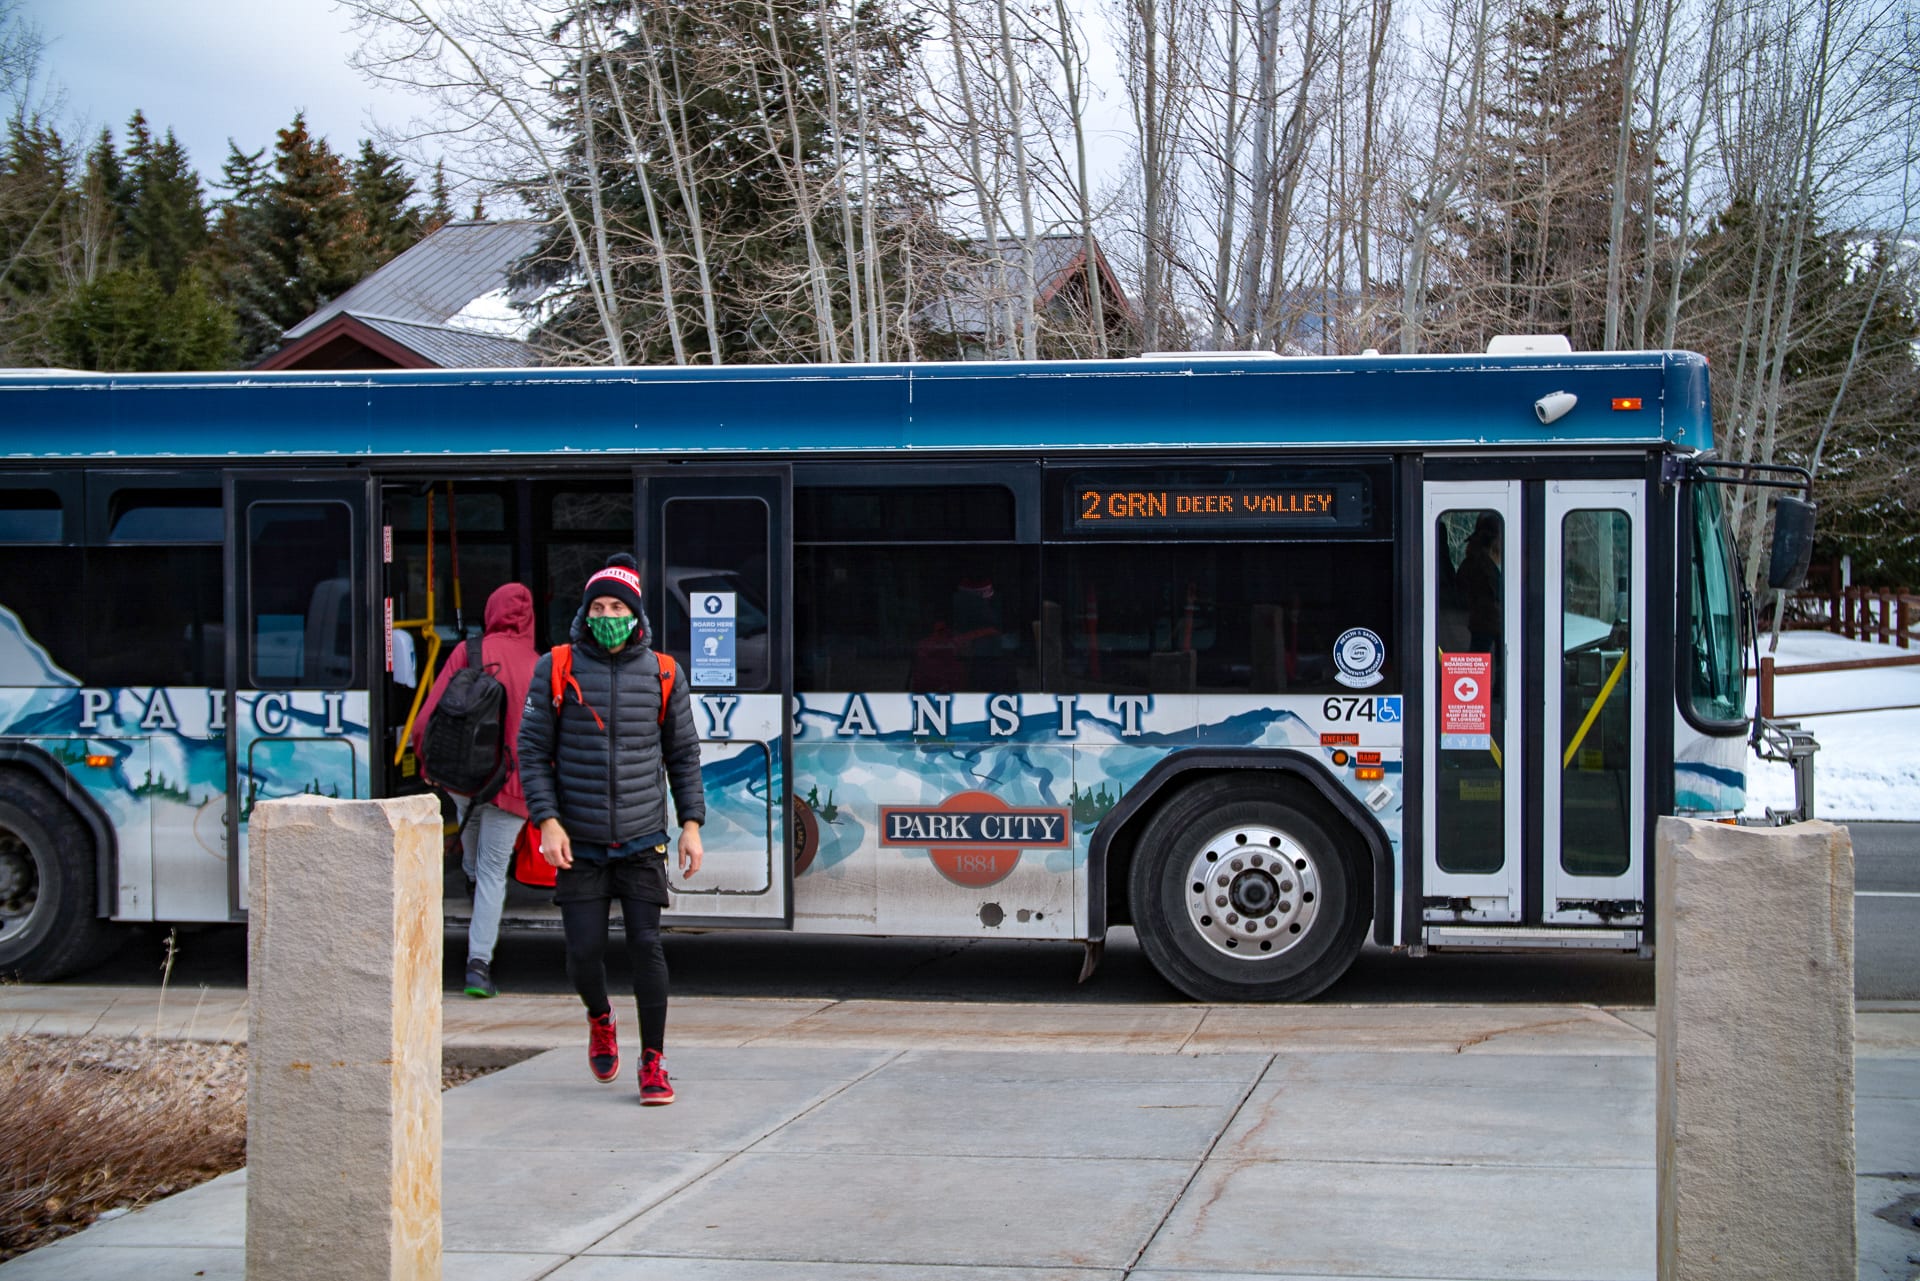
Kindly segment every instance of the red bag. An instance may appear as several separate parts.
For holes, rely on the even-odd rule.
[[[557,879],[557,869],[548,863],[540,851],[540,838],[538,830],[532,823],[525,823],[516,838],[511,873],[512,879],[523,885],[535,888],[553,888]]]

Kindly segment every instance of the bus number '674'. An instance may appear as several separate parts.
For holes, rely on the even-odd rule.
[[[1401,698],[1397,696],[1335,696],[1324,699],[1322,714],[1327,721],[1338,723],[1361,720],[1386,724],[1396,723],[1401,720]]]

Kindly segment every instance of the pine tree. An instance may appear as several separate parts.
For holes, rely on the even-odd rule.
[[[373,270],[418,241],[424,232],[422,217],[410,204],[415,194],[415,186],[398,158],[375,147],[371,141],[363,141],[352,171],[352,188],[366,229],[364,273]]]
[[[450,194],[447,186],[443,161],[436,161],[429,191],[431,203],[424,217],[423,229],[430,232],[452,221],[454,216],[450,202]]]
[[[157,274],[163,287],[170,292],[178,286],[189,265],[201,255],[208,242],[207,214],[199,178],[170,128],[158,144],[146,135],[144,122],[137,112],[129,132],[140,126],[128,151],[126,194],[123,200],[127,260],[145,264]]]
[[[1454,227],[1458,252],[1450,266],[1446,304],[1473,330],[1455,335],[1457,345],[1478,350],[1494,332],[1555,333],[1568,335],[1576,350],[1596,350],[1604,344],[1610,213],[1625,77],[1625,55],[1601,42],[1602,8],[1589,0],[1554,0],[1548,5],[1523,7],[1510,22],[1500,88],[1491,97],[1489,130],[1470,166],[1464,206]],[[1657,199],[1640,178],[1654,139],[1638,128],[1629,137],[1626,235],[1635,237],[1649,202]]]
[[[274,347],[287,329],[359,281],[372,267],[365,211],[355,195],[349,168],[324,140],[313,137],[301,112],[277,135],[271,165],[231,144],[221,186],[233,194],[223,201],[216,234],[216,255],[223,296],[238,318],[242,355],[248,362]]]
[[[725,361],[819,359],[814,288],[824,275],[844,322],[846,256],[837,209],[827,196],[835,159],[823,99],[829,79],[820,7],[763,0],[602,0],[591,9],[609,54],[592,62],[583,86],[577,61],[557,88],[570,138],[566,187],[581,225],[592,226],[590,187],[599,188],[619,322],[633,363],[671,363],[676,357],[663,304],[662,251],[675,268],[675,313],[689,358],[702,359],[716,346]],[[911,107],[897,71],[916,33],[877,4],[861,4],[857,45],[842,29],[832,45],[838,84],[863,84],[870,131],[865,169],[883,208],[914,186],[877,138],[905,136]],[[555,219],[556,234],[515,273],[516,282],[565,289],[579,284],[576,249],[550,185],[521,193],[538,212]],[[605,356],[607,341],[593,299],[576,290],[535,336],[551,352]],[[628,131],[638,143],[662,234],[656,246]],[[695,267],[704,260],[714,283],[714,334],[709,334]],[[660,119],[653,76],[659,75],[669,103],[667,125]],[[561,48],[579,39],[572,21],[554,32]],[[702,227],[696,241],[685,191],[690,189]],[[685,188],[673,178],[676,155],[689,176]],[[809,220],[820,261],[810,260],[806,240]],[[607,84],[609,62],[619,88],[618,102]]]
[[[63,231],[75,210],[72,183],[76,159],[55,128],[39,117],[17,114],[9,123],[4,151],[0,153],[0,364],[27,366],[47,363],[55,346],[50,329],[59,294],[72,274],[73,263]]]
[[[111,270],[75,290],[61,306],[53,326],[63,364],[105,371],[165,372],[229,367],[234,355],[236,330],[232,314],[212,297],[198,271],[186,273],[172,290],[153,268],[141,263]]]

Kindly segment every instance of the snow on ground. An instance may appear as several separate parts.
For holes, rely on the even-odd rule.
[[[1796,720],[1814,733],[1821,748],[1814,758],[1816,817],[1823,819],[1920,821],[1920,665],[1884,669],[1778,676],[1775,685],[1775,720]],[[1822,632],[1783,632],[1774,659],[1779,666],[1888,657],[1920,657],[1920,650],[1853,640]],[[1761,817],[1767,807],[1790,808],[1793,802],[1792,773],[1785,764],[1749,759],[1747,815]],[[1749,682],[1749,708],[1757,701],[1758,677]],[[1761,637],[1761,654],[1767,654],[1769,637]],[[1860,711],[1851,709],[1896,707],[1900,710]]]

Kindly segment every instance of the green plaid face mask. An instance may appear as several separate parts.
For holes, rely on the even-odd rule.
[[[637,628],[640,619],[634,616],[618,616],[608,615],[590,617],[588,621],[590,629],[597,642],[606,649],[612,650],[624,644]]]

